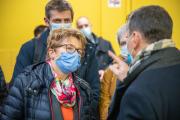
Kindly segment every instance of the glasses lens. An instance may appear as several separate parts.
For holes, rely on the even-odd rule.
[[[66,45],[66,51],[70,53],[74,53],[76,49],[71,45]]]

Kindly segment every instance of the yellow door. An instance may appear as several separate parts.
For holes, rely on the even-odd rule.
[[[44,24],[43,20],[44,16],[44,10],[45,4],[50,0],[0,0],[0,37],[1,35],[0,42],[0,64],[2,67],[7,81],[10,81],[12,74],[17,54],[22,44],[34,37],[33,36],[33,31],[36,26],[40,24]],[[180,11],[180,0],[119,0],[120,2],[119,7],[109,7],[109,0],[68,0],[72,5],[75,12],[73,27],[75,27],[75,23],[76,19],[80,16],[87,16],[90,20],[93,26],[93,31],[99,36],[101,36],[111,42],[116,53],[119,54],[119,48],[118,44],[116,40],[116,34],[118,29],[121,25],[125,23],[126,17],[131,11],[145,5],[149,5],[154,4],[164,6],[168,11],[174,20],[173,38],[175,42],[177,47],[180,48],[180,37],[178,33],[178,29],[180,28],[180,16],[178,16],[178,11]]]

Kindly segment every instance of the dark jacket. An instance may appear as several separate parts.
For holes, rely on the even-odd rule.
[[[3,72],[0,65],[0,107],[2,103],[2,102],[6,96],[7,94],[7,88],[4,76]]]
[[[135,69],[132,73],[128,75],[123,84],[119,85],[116,90],[110,109],[109,113],[108,120],[146,120],[180,120],[180,101],[179,103],[180,97],[180,52],[175,48],[166,48],[156,52],[151,55],[148,59],[144,60],[140,66]]]
[[[90,53],[90,51],[91,51],[95,52],[95,56],[98,64],[98,69],[101,70],[99,69],[105,70],[108,66],[111,62],[112,64],[112,58],[108,55],[108,51],[110,51],[114,52],[114,51],[110,42],[101,37],[97,37],[93,32],[92,34],[95,41],[95,43],[93,43],[87,38],[86,38],[88,42],[87,46],[88,50],[87,50],[88,52],[86,53]]]
[[[24,68],[30,65],[34,64],[35,50],[36,49],[39,47],[39,49],[43,49],[38,51],[42,52],[38,54],[42,55],[40,57],[39,63],[40,62],[45,60],[47,43],[47,39],[49,34],[49,30],[47,29],[46,31],[42,33],[41,37],[38,39],[34,38],[29,41],[28,41],[21,46],[19,53],[16,59],[16,63],[14,69],[13,75],[12,77],[11,84],[13,83],[13,79],[24,70]],[[41,45],[37,47],[36,43],[38,43],[35,41],[40,41]]]
[[[54,120],[54,114],[52,111],[52,98],[50,90],[50,87],[51,83],[54,79],[54,77],[51,71],[49,64],[45,63],[39,63],[39,64],[27,67],[24,72],[18,75],[13,84],[9,92],[9,94],[5,100],[3,106],[2,115],[1,120],[31,120],[29,119],[38,120]],[[76,111],[77,112],[73,114],[76,116],[75,119],[76,120],[79,118],[82,120],[91,120],[96,118],[92,113],[92,107],[90,106],[93,106],[92,102],[92,91],[88,83],[73,74],[73,78],[75,86],[77,89],[77,100],[76,105],[79,107],[74,108],[74,112]]]
[[[17,75],[21,73],[26,66],[31,65],[33,64],[35,56],[37,56],[39,56],[37,61],[36,59],[36,62],[44,61],[46,57],[47,47],[47,39],[49,34],[49,30],[46,30],[41,36],[39,39],[33,39],[27,42],[23,45],[22,46],[18,55],[17,58],[14,70],[13,77],[11,83],[12,84],[14,80],[13,80]],[[76,72],[78,76],[88,82],[93,90],[93,94],[94,98],[93,100],[94,104],[94,111],[97,111],[94,113],[98,113],[98,104],[100,87],[100,83],[99,79],[97,62],[95,58],[95,54],[91,51],[87,50],[89,48],[88,47],[85,52],[85,56],[82,61],[81,67]],[[39,47],[35,47],[37,41],[41,41],[38,43],[42,43]],[[39,48],[39,52],[38,55],[37,55],[37,51],[35,54],[35,50],[38,50]]]

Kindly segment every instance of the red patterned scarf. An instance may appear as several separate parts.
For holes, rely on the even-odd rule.
[[[51,89],[52,93],[56,96],[57,100],[65,107],[73,107],[75,105],[76,101],[76,89],[73,82],[72,75],[71,73],[66,80],[59,80],[56,78],[51,85]]]
[[[51,86],[51,88],[50,88],[52,92],[56,97],[57,99],[60,103],[61,104],[65,107],[73,107],[75,105],[76,101],[76,90],[77,90],[73,82],[73,79],[72,74],[69,74],[67,78],[64,80],[59,80],[59,78],[58,78],[56,73],[51,69],[54,75],[55,79],[52,83]],[[51,61],[47,61],[47,62],[51,67],[52,69],[52,66],[50,62]]]

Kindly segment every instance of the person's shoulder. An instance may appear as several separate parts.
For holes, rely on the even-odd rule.
[[[165,89],[161,86],[167,86],[167,87],[175,83],[171,83],[176,80],[177,80],[178,76],[180,76],[180,64],[176,64],[176,65],[160,67],[156,68],[149,69],[145,70],[138,75],[129,86],[127,90],[127,92],[135,92],[143,94],[149,95],[151,96],[153,92],[157,92],[160,89]],[[170,78],[174,78],[173,80]],[[177,77],[174,77],[175,76]]]
[[[48,64],[45,62],[41,62],[27,66],[24,70],[24,73],[27,74],[31,73],[29,74],[35,74],[36,72],[37,75],[41,73],[39,72],[44,72],[42,70],[48,67]]]
[[[33,81],[37,81],[36,80],[35,76],[39,76],[37,77],[41,79],[42,77],[43,79],[44,73],[43,75],[44,71],[46,71],[48,67],[47,63],[43,62],[41,62],[39,63],[27,66],[23,71],[23,72],[18,75],[15,79],[17,80],[15,81],[22,82],[24,84],[26,84],[30,82],[32,78]]]
[[[98,36],[99,41],[107,44],[110,44],[110,42],[102,37],[101,35],[99,38]]]
[[[127,90],[129,92],[136,92],[140,91],[140,92],[142,91],[143,92],[147,90],[153,86],[152,80],[156,77],[154,77],[155,73],[154,75],[155,72],[151,71],[147,70],[149,71],[142,71],[132,82],[129,86]]]
[[[25,49],[30,50],[28,49],[33,49],[34,45],[35,38],[32,39],[24,43],[21,47],[21,49]]]
[[[88,82],[87,82],[83,79],[78,76],[77,74],[73,73],[73,75],[74,83],[80,87],[84,88],[85,89],[91,89],[91,88]]]

